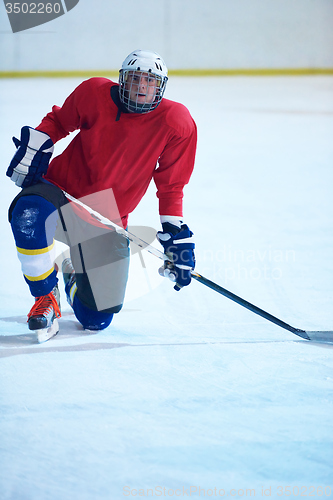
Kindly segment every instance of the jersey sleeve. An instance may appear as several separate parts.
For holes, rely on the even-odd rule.
[[[159,159],[158,166],[154,173],[154,179],[157,189],[157,196],[159,200],[159,211],[160,215],[168,215],[183,217],[183,188],[189,181],[194,167],[197,139],[197,129],[194,121],[187,109],[180,104],[176,111],[177,121],[173,123],[172,132],[168,141]]]
[[[92,79],[82,82],[67,98],[62,107],[57,106],[53,106],[51,112],[47,114],[36,128],[38,130],[47,133],[54,143],[67,136],[69,133],[87,126],[87,116],[89,116],[89,112],[93,107],[92,98],[93,92],[91,92],[92,87],[94,84],[93,80],[99,80],[97,79]]]

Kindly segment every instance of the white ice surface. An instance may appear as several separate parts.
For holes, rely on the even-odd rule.
[[[333,346],[309,343],[266,321],[197,282],[178,293],[157,274],[158,260],[145,254],[146,269],[142,268],[138,254],[134,255],[126,305],[107,330],[94,335],[82,331],[67,307],[61,285],[63,312],[60,335],[39,346],[24,322],[33,302],[21,274],[5,211],[18,190],[4,175],[14,150],[10,136],[19,134],[22,125],[36,126],[54,103],[59,105],[80,81],[76,79],[0,80],[0,145],[3,175],[1,184],[0,419],[0,500],[119,500],[123,498],[240,498],[259,497],[284,498],[290,490],[294,496],[318,497],[333,494]],[[169,81],[166,97],[185,103],[198,124],[198,151],[195,173],[185,191],[185,220],[196,235],[197,271],[290,324],[307,330],[333,330],[333,223],[333,77],[224,78],[173,78]],[[155,190],[153,185],[130,219],[130,224],[160,228]]]

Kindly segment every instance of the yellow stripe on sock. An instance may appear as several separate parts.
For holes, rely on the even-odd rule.
[[[18,253],[26,255],[38,255],[46,253],[50,251],[54,248],[55,243],[53,240],[53,243],[49,246],[44,248],[38,249],[27,249],[16,247]]]
[[[75,281],[70,290],[70,295],[69,293],[71,302],[73,305],[75,295],[77,291],[77,286]]]
[[[23,275],[30,281],[39,281],[45,279],[54,271],[54,267],[51,268],[51,269],[41,275],[37,276],[31,276]]]

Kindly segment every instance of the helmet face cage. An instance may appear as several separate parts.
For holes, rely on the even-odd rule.
[[[136,113],[147,113],[157,108],[163,97],[168,77],[159,75],[150,70],[146,71],[132,69],[128,70],[121,69],[119,79],[119,93],[121,101],[128,111]]]

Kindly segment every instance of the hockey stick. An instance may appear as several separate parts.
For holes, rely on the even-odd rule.
[[[333,343],[333,331],[308,331],[296,328],[288,324],[276,317],[245,300],[206,278],[193,270],[191,273],[192,278],[249,310],[273,323],[306,340],[311,340],[316,342]],[[124,237],[129,241],[134,243],[139,247],[147,251],[156,257],[164,261],[169,259],[164,253],[146,242],[132,233],[128,231],[92,209],[82,202],[64,191],[63,192],[67,199],[75,203],[83,208],[99,222],[106,226],[112,227],[116,232]]]

